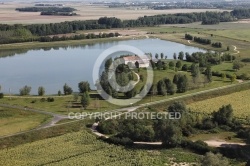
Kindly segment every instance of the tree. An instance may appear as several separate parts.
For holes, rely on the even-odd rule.
[[[0,99],[4,98],[4,94],[2,93],[0,93]]]
[[[185,63],[182,67],[183,72],[184,71],[188,71],[188,65],[186,64]]]
[[[177,84],[177,92],[182,93],[186,92],[188,88],[188,80],[186,76],[187,75],[180,75],[182,76],[178,79]]]
[[[210,64],[209,67],[208,65],[205,71],[205,74],[208,81],[211,82],[212,82],[212,72]]]
[[[241,69],[244,65],[240,62],[238,61],[234,61],[233,64],[233,69],[236,70],[240,70],[240,67]]]
[[[176,52],[175,54],[174,52],[173,57],[176,61],[177,57]]]
[[[162,144],[168,147],[175,147],[179,145],[181,143],[182,139],[182,131],[180,127],[176,126],[173,124],[169,124],[164,131],[161,132],[163,132],[162,135]]]
[[[135,88],[134,88],[129,91],[124,93],[127,98],[131,98],[135,96],[136,96],[137,92]]]
[[[163,65],[162,61],[160,59],[157,63],[157,69],[160,70],[162,69]]]
[[[62,96],[60,95],[62,94],[60,90],[58,92],[58,96]]]
[[[232,123],[233,117],[233,109],[231,105],[230,104],[225,106],[224,105],[218,110],[220,111],[214,112],[213,113],[213,120],[219,124],[220,125],[230,125]]]
[[[167,56],[165,56],[165,59],[167,59]]]
[[[166,94],[166,86],[164,81],[163,80],[159,80],[161,81],[158,81],[157,86],[157,90],[159,95],[163,95],[164,97]]]
[[[168,94],[172,95],[175,94],[176,90],[175,91],[175,86],[170,79],[166,78],[163,79],[166,86],[167,91],[167,95]]]
[[[182,75],[178,73],[179,74],[175,74],[173,78],[173,83],[176,84],[177,84],[179,79]]]
[[[222,80],[225,81],[226,77],[226,75],[227,74],[223,73],[221,75]]]
[[[230,51],[230,47],[228,45],[227,47],[227,51]]]
[[[2,88],[0,84],[0,92]]]
[[[73,96],[74,101],[77,102],[79,97],[79,94],[78,93],[74,93]]]
[[[86,109],[89,105],[90,103],[90,98],[88,92],[84,92],[82,96],[81,102],[82,106]]]
[[[234,74],[233,74],[230,79],[232,83],[236,81],[237,76]]]
[[[191,65],[191,72],[193,80],[194,84],[195,83],[199,82],[200,76],[200,70],[199,66],[194,63]]]
[[[26,85],[24,87],[19,90],[21,96],[28,95],[29,95],[31,91],[31,87],[30,87]]]
[[[38,88],[38,94],[39,96],[43,96],[45,93],[45,88],[41,86]]]
[[[175,64],[172,60],[171,62],[170,60],[169,65],[170,68],[174,68]]]
[[[211,152],[208,152],[203,158],[202,156],[201,162],[201,166],[226,166],[230,165],[228,159],[224,157],[220,154],[215,154]]]
[[[168,107],[168,112],[178,112],[182,114],[182,113],[186,112],[187,109],[185,104],[182,102],[175,102]]]
[[[113,58],[109,58],[105,63],[105,69],[108,70],[111,65],[113,60],[111,59]]]
[[[162,70],[168,70],[168,65],[165,63],[164,63],[162,68],[164,69]]]
[[[144,76],[143,75],[139,75],[141,81],[143,82],[144,80]]]
[[[72,94],[73,91],[71,87],[70,87],[65,83],[63,87],[64,95],[68,95]]]
[[[179,54],[178,59],[183,60],[184,58],[184,52],[183,51],[179,52]]]
[[[157,59],[158,59],[159,56],[157,52],[155,55],[156,60]]]
[[[89,92],[90,90],[90,86],[89,82],[85,81],[81,81],[83,82],[78,83],[79,92],[82,93]]]
[[[164,56],[164,54],[163,53],[160,54],[161,58],[162,60]]]
[[[139,67],[139,62],[137,60],[135,63],[136,68],[138,69]]]
[[[176,66],[176,68],[180,69],[182,66],[182,65],[181,61],[177,61]]]

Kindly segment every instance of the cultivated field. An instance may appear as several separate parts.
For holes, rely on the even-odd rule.
[[[29,112],[26,111],[13,109],[3,108],[0,107],[0,136],[8,135],[19,132],[32,129],[36,127],[37,127],[43,123],[44,123],[50,119],[51,118],[47,115],[40,114]]]
[[[174,13],[180,13],[199,12],[203,12],[207,10],[212,11],[220,11],[217,9],[185,9],[163,10],[131,10],[123,8],[110,8],[107,6],[97,6],[80,3],[66,3],[65,6],[68,7],[72,7],[77,9],[76,13],[80,16],[40,16],[40,12],[19,12],[14,9],[18,7],[23,7],[34,6],[34,3],[22,3],[8,2],[4,4],[0,4],[0,22],[3,23],[12,24],[19,23],[23,24],[40,23],[45,23],[58,22],[78,20],[83,20],[98,19],[103,16],[112,17],[116,17],[122,19],[135,19],[147,15],[167,14]]]
[[[249,118],[250,116],[250,106],[249,102],[250,94],[250,90],[246,90],[246,91],[237,92],[232,94],[218,97],[204,100],[189,104],[188,107],[192,109],[192,111],[201,112],[205,112],[210,113],[214,111],[218,111],[218,108],[222,107],[220,106],[231,104],[234,110],[234,115],[237,117],[245,118]]]
[[[162,150],[138,150],[126,149],[125,147],[104,143],[103,141],[97,140],[95,136],[85,131],[80,132],[72,133],[57,137],[34,142],[29,144],[22,145],[9,149],[5,149],[0,151],[0,156],[1,164],[6,165],[20,165],[18,166],[27,165],[84,165],[88,166],[93,165],[107,165],[112,166],[119,165],[123,166],[140,165],[161,165],[168,164],[172,165],[174,161],[179,163],[184,161],[188,163],[195,162],[199,159],[199,155],[184,151],[180,149]],[[173,162],[170,164],[171,160]]]

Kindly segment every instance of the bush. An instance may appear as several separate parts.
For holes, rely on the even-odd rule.
[[[220,154],[214,154],[210,152],[209,153],[205,153],[207,154],[202,158],[200,162],[201,162],[201,166],[226,166],[230,165],[228,159],[224,157]]]
[[[212,150],[214,150],[208,146],[207,143],[204,142],[200,140],[194,142],[190,140],[182,140],[181,145],[183,148],[187,148],[201,154],[204,154]]]
[[[222,125],[218,127],[221,127],[219,128],[226,131],[230,131],[231,129],[232,128],[226,125]]]
[[[2,93],[0,93],[0,99],[4,98],[4,94]]]
[[[48,97],[47,100],[49,102],[54,102],[54,98],[50,97]]]
[[[47,100],[45,98],[41,98],[40,101],[41,102],[45,102]]]
[[[240,60],[243,62],[250,62],[250,58],[246,58],[244,59]]]
[[[206,118],[204,119],[203,119],[201,128],[205,130],[207,130],[212,129],[216,127],[216,123],[215,125],[214,123],[210,118]]]
[[[36,100],[32,100],[31,103],[36,103]]]
[[[115,144],[116,145],[133,145],[133,141],[129,138],[128,137],[124,137],[120,138],[115,136],[113,136],[111,137],[107,139],[106,138],[106,142]]]

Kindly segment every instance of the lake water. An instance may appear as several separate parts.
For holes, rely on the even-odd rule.
[[[116,45],[128,45],[136,47],[146,53],[152,53],[153,57],[157,53],[167,55],[168,59],[172,59],[174,53],[179,53],[180,51],[192,53],[195,52],[205,52],[205,50],[173,42],[157,39],[140,39],[136,40],[129,40],[123,41],[105,42],[88,45],[74,46],[41,49],[21,51],[19,53],[11,52],[12,56],[0,58],[0,84],[4,93],[8,93],[10,88],[12,93],[19,93],[19,89],[25,85],[32,86],[32,94],[37,94],[37,90],[40,85],[46,88],[46,94],[56,94],[60,90],[62,91],[64,83],[66,83],[73,88],[74,91],[79,91],[77,86],[80,81],[89,81],[91,85],[91,88],[94,88],[94,84],[92,80],[92,74],[94,63],[97,58],[104,50]]]

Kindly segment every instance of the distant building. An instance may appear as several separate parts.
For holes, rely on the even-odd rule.
[[[139,62],[139,67],[141,68],[145,68],[149,67],[150,63],[150,59],[146,56],[142,56],[142,58],[138,56],[125,56],[121,58],[122,63],[127,64],[125,65],[129,65],[130,62],[134,67],[137,60],[138,64]]]

